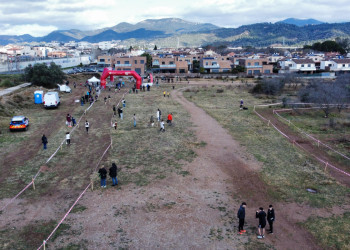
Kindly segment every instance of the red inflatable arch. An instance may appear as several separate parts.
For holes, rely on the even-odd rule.
[[[115,80],[114,79],[114,76],[133,76],[136,80],[136,88],[139,89],[142,83],[142,79],[139,74],[134,71],[121,71],[113,70],[106,68],[105,68],[101,76],[101,87],[105,88],[106,84],[106,80],[109,76],[111,81]]]

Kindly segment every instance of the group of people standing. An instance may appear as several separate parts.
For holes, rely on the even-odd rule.
[[[269,205],[269,209],[268,210],[266,215],[266,213],[263,208],[264,207],[260,207],[256,212],[256,216],[255,217],[259,219],[258,230],[258,234],[257,239],[261,239],[265,238],[265,234],[266,220],[269,224],[269,234],[273,234],[273,224],[275,220],[275,214],[274,209],[272,205]],[[246,230],[244,230],[245,214],[245,209],[247,205],[244,201],[240,207],[237,214],[238,220],[239,218],[238,234],[242,235],[242,234],[246,233]]]
[[[118,184],[117,176],[118,170],[117,166],[113,161],[111,168],[109,168],[109,176],[111,177],[112,181],[112,186],[117,186]],[[106,188],[107,171],[103,165],[99,170],[98,172],[101,180],[101,186],[102,188]]]

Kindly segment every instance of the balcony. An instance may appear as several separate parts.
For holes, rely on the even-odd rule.
[[[214,65],[204,65],[203,68],[206,69],[219,69],[220,67],[220,65],[218,64]]]
[[[160,68],[176,68],[176,64],[167,64],[169,65],[163,64],[165,65],[159,65]]]
[[[115,64],[115,67],[130,67],[133,65],[129,64]]]

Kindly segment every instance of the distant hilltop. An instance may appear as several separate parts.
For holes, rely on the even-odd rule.
[[[290,18],[283,20],[278,22],[278,23],[282,23],[291,24],[295,25],[299,27],[310,25],[314,25],[323,24],[323,22],[313,19],[303,19]]]
[[[318,41],[334,39],[338,37],[345,38],[350,38],[350,23],[325,23],[312,19],[300,19],[290,18],[274,23],[259,23],[241,26],[237,28],[224,28],[208,23],[198,23],[186,21],[178,18],[167,18],[163,19],[148,19],[135,24],[124,22],[118,24],[114,26],[101,29],[86,31],[82,31],[77,29],[65,30],[58,30],[42,37],[33,37],[29,35],[13,36],[0,35],[0,45],[29,43],[33,42],[38,43],[50,42],[54,41],[62,43],[75,42],[84,42],[95,43],[114,40],[121,44],[126,46],[142,44],[151,44],[163,47],[198,47],[210,44],[232,46],[258,46],[266,47],[272,44],[298,45],[311,44]]]

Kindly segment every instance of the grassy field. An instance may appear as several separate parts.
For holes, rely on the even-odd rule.
[[[297,127],[301,129],[307,133],[312,135],[323,142],[340,152],[350,157],[350,110],[345,109],[340,113],[335,110],[330,114],[329,118],[324,118],[324,114],[323,111],[317,110],[306,110],[308,111],[297,110],[292,113],[285,113],[281,112],[280,115],[290,121],[294,123]],[[341,161],[344,165],[348,164],[348,161],[331,151],[326,150],[328,154],[334,157],[339,161]],[[294,126],[290,126],[291,129],[297,130]],[[287,123],[287,122],[280,119],[284,122]]]
[[[348,212],[340,216],[333,216],[329,218],[312,217],[307,220],[303,225],[310,231],[311,231],[315,238],[320,242],[323,247],[334,249],[350,249],[350,239],[349,235],[350,229],[350,213]]]
[[[111,129],[113,143],[113,147],[108,163],[115,162],[121,169],[117,177],[122,185],[130,183],[140,186],[144,186],[158,179],[163,179],[171,173],[175,173],[179,175],[185,176],[190,173],[182,170],[182,166],[185,162],[190,161],[195,157],[194,147],[199,147],[203,146],[203,142],[196,142],[194,134],[189,128],[191,125],[189,120],[189,116],[180,105],[167,97],[163,97],[163,90],[170,91],[168,87],[154,87],[151,92],[141,92],[138,94],[130,94],[126,96],[126,108],[124,108],[124,119],[115,118],[118,122],[118,130]],[[150,126],[150,118],[152,114],[156,122],[156,112],[159,107],[162,113],[162,117],[165,121],[165,132],[159,132],[160,128],[157,121],[153,127]],[[173,113],[173,126],[168,126],[166,122],[168,113]],[[136,114],[137,120],[137,126],[133,128],[133,114]]]
[[[332,178],[323,172],[323,169],[316,163],[302,152],[296,149],[273,129],[264,124],[253,112],[252,107],[257,104],[272,102],[271,100],[257,98],[253,96],[244,88],[230,86],[224,87],[220,86],[198,87],[189,92],[184,93],[187,98],[195,103],[218,121],[224,127],[259,161],[263,163],[263,168],[261,172],[261,176],[270,188],[270,193],[276,200],[293,201],[301,203],[306,202],[312,206],[317,207],[327,207],[349,201],[347,195],[349,189],[340,185]],[[246,111],[239,110],[239,102],[241,98],[245,101],[245,105],[250,109]],[[314,194],[306,192],[307,188],[317,189],[320,193]]]

